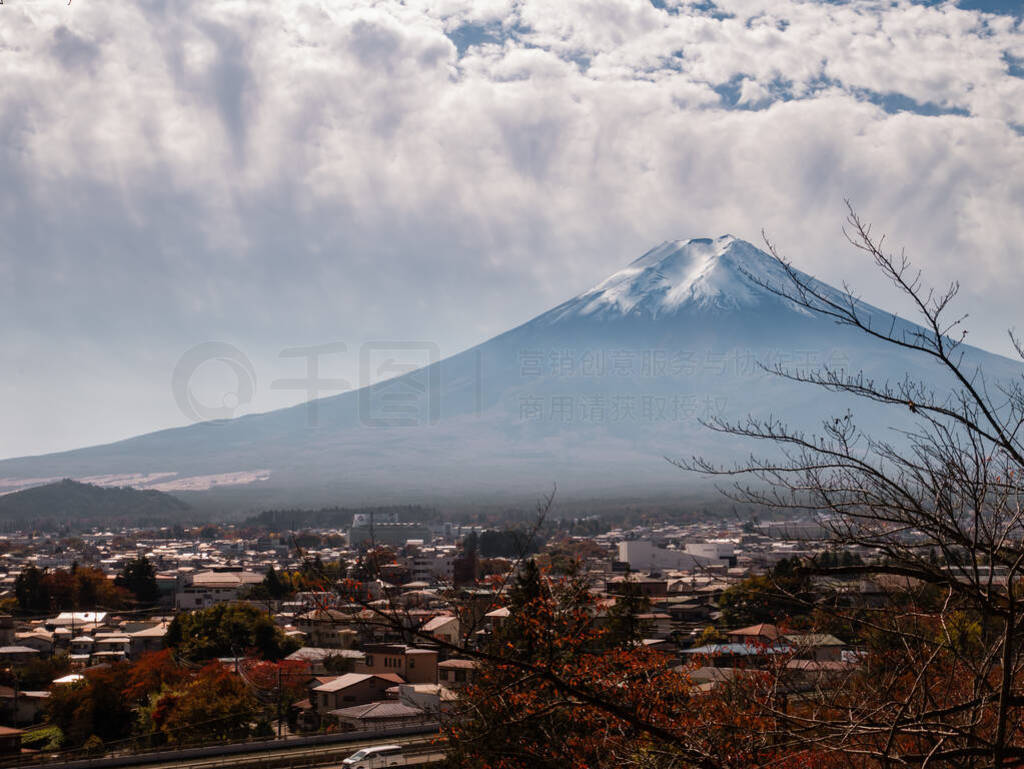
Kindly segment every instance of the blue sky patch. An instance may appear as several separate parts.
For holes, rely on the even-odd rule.
[[[930,102],[920,102],[906,95],[892,92],[888,93],[881,93],[864,89],[853,89],[856,96],[879,106],[889,114],[908,112],[924,116],[935,116],[948,115],[969,116],[969,110],[957,107],[946,107]]]
[[[487,44],[502,43],[502,31],[500,25],[496,24],[490,25],[464,24],[447,33],[448,38],[455,44],[460,57],[471,47]]]
[[[1018,57],[1008,53],[1009,52],[1004,52],[1003,57],[1008,66],[1008,74],[1013,77],[1024,78],[1024,57]]]
[[[676,16],[686,13],[705,16],[718,20],[734,18],[734,14],[725,11],[720,8],[711,0],[702,0],[684,5],[669,4],[664,0],[650,0],[652,6],[669,14]]]
[[[1024,18],[1024,5],[1018,0],[958,0],[957,6],[966,10],[976,10],[988,13],[1013,16],[1017,18]]]

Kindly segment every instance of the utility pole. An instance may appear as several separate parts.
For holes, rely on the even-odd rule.
[[[277,663],[277,708],[278,730],[278,739],[280,740],[282,736],[282,701],[283,697],[282,678],[282,671],[279,663]]]

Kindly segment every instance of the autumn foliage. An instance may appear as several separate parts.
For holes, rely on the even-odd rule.
[[[735,768],[771,765],[789,767],[826,766],[825,757],[809,749],[778,743],[771,701],[778,696],[770,673],[755,668],[741,674],[734,687],[722,687],[710,692],[694,684],[687,669],[602,621],[592,594],[580,579],[546,577],[529,561],[509,593],[510,617],[495,633],[473,684],[465,691],[461,707],[446,727],[451,747],[450,765],[487,769],[517,769],[523,767],[586,768],[632,766],[685,766]]]
[[[51,686],[47,712],[50,722],[61,728],[63,747],[75,749],[88,745],[97,750],[106,745],[134,743],[141,746],[194,744],[243,738],[252,734],[260,718],[273,716],[279,704],[287,705],[301,696],[310,677],[308,666],[304,662],[245,659],[236,668],[213,661],[202,667],[183,665],[169,649],[145,654],[133,663],[122,662],[87,670],[79,682]]]
[[[208,741],[227,741],[246,737],[250,734],[253,715],[257,708],[256,699],[243,681],[218,663],[212,662],[205,666],[187,683],[156,696],[148,713],[154,732],[162,734],[171,744],[184,744]]]

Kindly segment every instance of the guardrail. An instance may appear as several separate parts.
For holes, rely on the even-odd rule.
[[[319,735],[283,738],[256,738],[241,742],[169,749],[165,747],[125,754],[84,757],[80,753],[40,759],[40,754],[24,754],[14,759],[0,763],[0,769],[86,769],[93,767],[125,767],[167,762],[189,761],[188,767],[237,765],[241,756],[262,752],[287,751],[299,751],[303,748],[323,748],[336,745],[340,748],[346,744],[378,738],[385,739],[395,737],[434,734],[440,730],[437,721],[411,726],[377,730],[363,729]],[[264,767],[287,767],[314,766],[323,764],[301,763],[288,764],[287,759],[299,759],[302,755],[297,752],[290,756],[265,756],[267,762],[280,758],[286,763],[259,763],[260,759],[250,765]],[[208,757],[214,760],[207,762],[201,760]],[[328,749],[319,753],[335,753]],[[233,762],[227,757],[235,757]],[[316,757],[310,752],[311,759]]]
[[[188,761],[188,769],[265,769],[313,769],[327,765],[336,766],[343,756],[348,756],[353,749],[349,748],[342,751],[336,750],[262,757],[257,755],[238,756],[210,761]],[[403,750],[403,755],[407,761],[406,766],[414,766],[440,762],[444,757],[443,752],[432,746],[424,747],[410,746],[408,750]]]

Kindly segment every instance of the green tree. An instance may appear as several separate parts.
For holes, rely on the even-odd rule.
[[[478,555],[479,545],[479,536],[475,531],[471,531],[463,538],[462,545],[463,554],[468,556],[475,557]]]
[[[733,627],[764,623],[776,623],[807,611],[806,596],[806,577],[801,575],[799,558],[781,560],[769,574],[750,577],[726,589],[717,601],[726,626]]]
[[[17,599],[19,608],[23,612],[33,614],[42,614],[48,612],[50,608],[50,597],[44,583],[45,572],[31,564],[19,574],[15,581],[15,595]]]
[[[70,671],[70,659],[67,654],[59,654],[52,657],[37,656],[26,663],[16,668],[8,680],[12,683],[15,675],[21,689],[26,690],[45,690],[54,679],[61,677]]]
[[[273,600],[281,600],[287,597],[290,592],[288,585],[282,580],[272,565],[264,578],[261,584],[269,598]]]
[[[746,579],[726,589],[719,598],[718,605],[722,613],[722,619],[727,627],[736,627],[768,622],[775,622],[782,614],[776,602],[777,593],[771,580],[765,576],[754,576]]]
[[[538,551],[542,543],[536,532],[527,532],[515,530],[485,530],[479,536],[478,544],[480,557],[521,557],[534,554]]]
[[[510,611],[523,610],[533,603],[544,598],[547,592],[540,570],[535,560],[531,558],[524,562],[509,590]]]
[[[266,613],[248,605],[219,604],[209,608],[192,612],[178,614],[170,624],[166,638],[166,644],[187,659],[193,661],[202,661],[215,658],[239,656],[252,651],[265,659],[277,660],[292,652],[299,646],[298,642],[286,636]]]
[[[155,570],[146,556],[141,556],[126,563],[119,575],[115,579],[115,585],[125,588],[132,593],[139,602],[145,604],[155,604],[159,599],[159,589],[157,583]]]
[[[627,581],[622,584],[622,592],[617,596],[614,606],[608,611],[606,640],[611,646],[626,647],[633,647],[644,638],[643,622],[639,616],[650,611],[651,603],[635,582]]]
[[[705,646],[709,645],[722,644],[728,642],[728,637],[713,625],[709,625],[704,628],[702,632],[697,636],[695,646]]]

